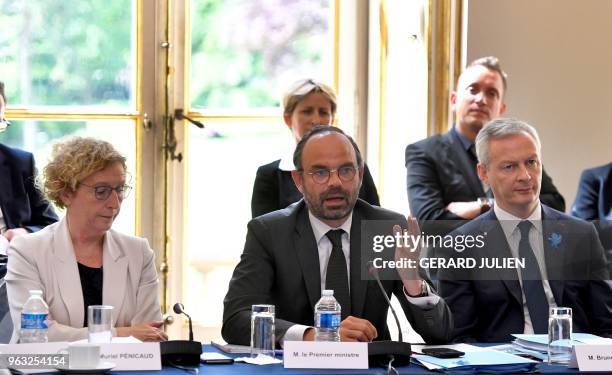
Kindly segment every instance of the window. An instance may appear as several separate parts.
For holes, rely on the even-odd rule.
[[[70,136],[92,136],[110,141],[127,157],[133,185],[138,177],[136,154],[138,112],[136,39],[137,22],[136,11],[137,1],[113,0],[32,0],[24,1],[0,0],[0,23],[2,27],[0,38],[0,79],[5,82],[8,105],[7,117],[14,121],[10,128],[0,135],[0,142],[34,152],[39,170],[46,164],[52,145],[56,140]],[[135,199],[138,191],[125,201],[115,228],[131,234],[137,232]]]
[[[330,0],[261,1],[243,0],[222,1],[210,0],[192,0],[190,7],[190,29],[187,48],[189,49],[187,98],[188,114],[206,123],[206,129],[187,128],[186,164],[187,188],[186,216],[188,225],[183,256],[182,299],[190,308],[200,340],[220,337],[223,301],[232,272],[242,253],[247,224],[251,217],[250,201],[252,188],[257,168],[292,152],[295,143],[282,119],[280,103],[284,90],[297,79],[312,77],[334,84],[334,2]]]

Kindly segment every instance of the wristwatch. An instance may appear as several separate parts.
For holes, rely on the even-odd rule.
[[[421,280],[421,289],[420,293],[416,295],[412,295],[405,290],[404,290],[409,297],[413,298],[424,297],[428,296],[428,292],[427,283],[423,280]]]

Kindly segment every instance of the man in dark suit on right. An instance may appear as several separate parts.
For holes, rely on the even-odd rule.
[[[585,170],[581,174],[577,195],[571,211],[573,216],[578,217],[585,220],[592,221],[598,231],[603,246],[606,252],[610,270],[612,271],[612,162],[605,165]]]
[[[477,267],[456,267],[439,270],[440,294],[448,304],[455,318],[454,341],[509,342],[515,333],[547,333],[548,313],[549,307],[569,307],[573,309],[573,331],[612,337],[612,287],[606,282],[609,278],[601,245],[594,227],[589,223],[572,217],[542,204],[538,198],[542,176],[540,140],[534,128],[519,120],[498,118],[485,125],[476,138],[476,148],[479,162],[478,171],[481,180],[492,189],[495,199],[494,208],[451,233],[452,238],[465,238],[469,235],[483,239],[483,243],[464,250],[459,247],[442,249],[437,254],[444,254],[451,259],[475,259]],[[522,260],[523,264],[501,262],[512,258]],[[481,267],[483,260],[489,260],[489,266]]]
[[[419,220],[471,220],[490,208],[490,195],[478,178],[476,170],[476,155],[474,149],[474,141],[478,133],[485,123],[504,114],[507,108],[504,100],[507,86],[506,73],[502,70],[497,57],[483,57],[472,62],[459,77],[456,89],[451,95],[450,100],[457,121],[450,131],[444,134],[438,134],[410,145],[406,147],[405,158],[407,173],[407,190],[411,213]],[[551,179],[544,171],[540,198],[543,203],[560,211],[565,211],[565,200],[554,185]]]
[[[612,220],[612,162],[605,165],[589,169],[584,170],[581,175],[576,198],[572,210],[572,215],[587,220]]]

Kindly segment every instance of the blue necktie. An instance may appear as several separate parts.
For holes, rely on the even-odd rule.
[[[345,230],[338,229],[340,230],[330,230],[326,235],[332,244],[332,251],[328,262],[326,276],[325,288],[328,289],[334,290],[334,296],[340,305],[341,307],[341,316],[343,320],[351,314],[351,303],[349,289],[346,261],[342,248],[342,244],[341,237]]]
[[[525,259],[525,266],[521,271],[523,290],[535,334],[548,333],[548,303],[544,291],[540,269],[536,258],[532,248],[529,242],[529,232],[532,226],[530,221],[524,220],[519,223],[518,227],[521,233],[521,237],[519,245],[519,257]]]

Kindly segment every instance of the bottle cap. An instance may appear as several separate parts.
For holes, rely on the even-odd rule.
[[[332,290],[323,290],[322,295],[323,296],[332,296],[334,295],[334,291]]]

